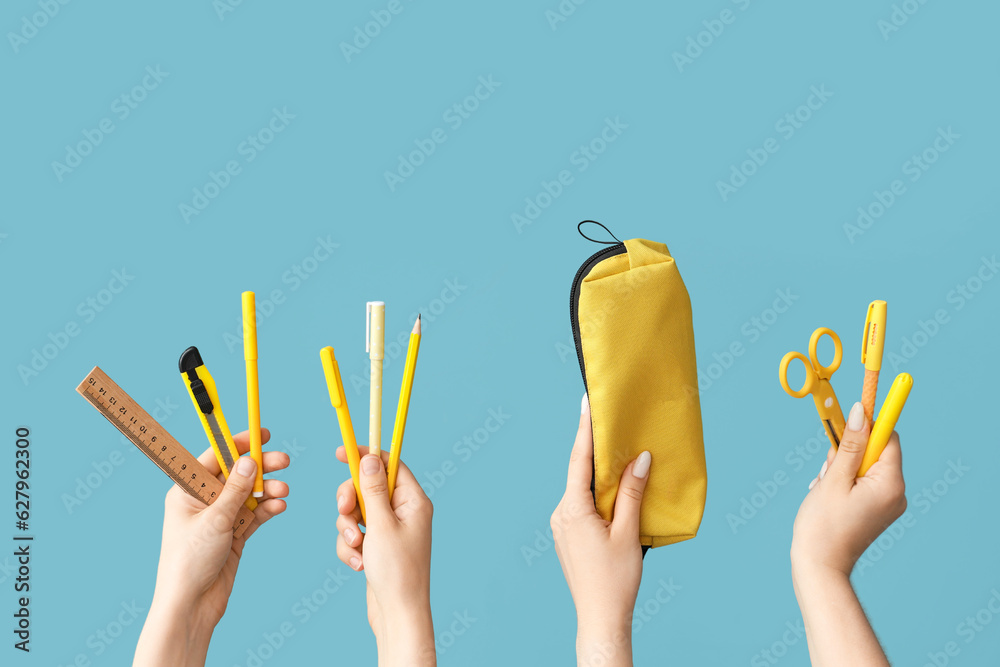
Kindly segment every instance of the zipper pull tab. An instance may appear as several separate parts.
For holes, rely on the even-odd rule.
[[[593,220],[584,220],[578,224],[578,231],[582,237],[590,241],[597,243],[609,245],[613,245],[623,243],[603,224]],[[597,225],[603,229],[615,240],[613,241],[601,241],[587,236],[582,230],[582,226],[589,223]]]

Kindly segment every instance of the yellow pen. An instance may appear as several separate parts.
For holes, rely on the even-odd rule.
[[[862,477],[878,459],[889,441],[913,385],[913,378],[907,373],[900,373],[895,379],[883,403],[875,423],[872,428],[863,460],[857,476]]]
[[[233,466],[239,458],[239,454],[224,416],[214,380],[206,368],[197,348],[193,346],[184,351],[179,360],[179,368],[183,380],[195,407],[224,477],[228,477]],[[256,509],[257,501],[250,496],[245,503],[250,510]]]
[[[397,476],[405,427],[421,337],[421,318],[419,313],[410,337],[407,353],[392,439],[388,469],[388,492],[391,499]]]
[[[870,424],[874,416],[878,381],[880,372],[884,348],[887,313],[887,305],[885,301],[875,300],[869,304],[865,326],[865,332],[862,350],[862,362],[865,366],[865,372],[862,396],[862,403],[866,417]]]
[[[365,507],[360,488],[359,466],[360,457],[344,391],[338,364],[334,355],[334,349],[328,346],[321,349],[320,355],[331,403],[336,410],[338,420],[351,474],[363,520],[365,520]]]
[[[260,498],[264,496],[263,481],[263,467],[260,422],[259,391],[257,357],[258,359],[255,304],[255,294],[251,291],[242,292],[242,305],[244,353],[246,368],[248,414],[248,425],[250,444],[250,455],[256,463],[256,476],[253,488],[253,497]]]

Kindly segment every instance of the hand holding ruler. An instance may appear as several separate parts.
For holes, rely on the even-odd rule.
[[[223,488],[223,483],[202,464],[96,365],[76,389],[86,399],[126,437],[188,494],[208,505],[217,499]],[[253,512],[245,506],[240,506],[233,529],[233,537],[239,537],[244,533],[254,518]]]

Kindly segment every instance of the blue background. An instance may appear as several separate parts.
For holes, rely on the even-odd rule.
[[[649,553],[638,603],[647,613],[634,639],[637,663],[768,664],[761,650],[790,665],[807,661],[805,641],[785,628],[801,622],[788,575],[792,518],[823,458],[808,451],[819,425],[811,404],[783,394],[774,371],[786,350],[804,351],[815,326],[832,326],[845,340],[845,361],[832,381],[846,409],[861,393],[859,353],[865,308],[873,297],[889,301],[888,354],[905,360],[883,370],[883,396],[896,370],[912,372],[916,386],[900,423],[913,524],[878,548],[854,582],[893,662],[917,665],[954,640],[962,651],[951,664],[994,665],[1000,652],[1000,618],[966,641],[956,628],[1000,589],[996,478],[1000,455],[995,429],[999,281],[976,283],[977,270],[997,252],[996,24],[1000,9],[994,2],[926,3],[891,33],[892,2],[584,3],[563,21],[549,22],[558,0],[536,3],[411,2],[348,60],[341,49],[388,3],[243,3],[221,14],[205,0],[180,6],[112,2],[65,5],[26,41],[1,47],[5,96],[0,254],[6,353],[0,395],[9,471],[16,425],[27,424],[33,433],[33,652],[27,657],[4,644],[3,663],[64,665],[82,653],[98,665],[125,664],[135,648],[141,616],[98,656],[94,633],[114,622],[123,602],[146,609],[152,596],[166,479],[73,391],[96,363],[150,411],[159,401],[176,406],[163,425],[194,451],[207,446],[175,367],[181,350],[196,343],[219,385],[230,423],[244,425],[242,356],[239,347],[239,292],[282,290],[283,301],[259,326],[262,418],[278,448],[294,450],[288,512],[251,539],[226,616],[215,634],[208,663],[244,666],[284,621],[296,630],[264,665],[374,662],[374,643],[365,621],[363,576],[355,574],[305,622],[294,606],[338,572],[331,493],[347,472],[332,456],[339,437],[316,352],[334,344],[345,376],[364,374],[363,307],[368,298],[388,301],[387,332],[407,332],[418,310],[426,323],[404,455],[435,501],[433,604],[442,665],[571,664],[575,627],[572,604],[548,535],[548,516],[561,495],[582,386],[570,339],[566,298],[576,267],[598,247],[577,237],[575,222],[596,217],[622,237],[666,241],[679,264],[694,304],[710,492],[699,538]],[[106,117],[115,128],[61,181],[52,166]],[[188,222],[179,209],[232,159],[242,171]],[[437,128],[447,139],[392,191],[384,177]],[[770,137],[780,148],[725,200],[717,186]],[[38,374],[24,381],[17,370],[71,321],[81,329]],[[860,236],[844,230],[897,178],[907,189]],[[238,147],[268,124],[275,107],[295,116],[251,162]],[[574,180],[528,225],[511,222],[564,169]],[[70,512],[64,499],[117,450],[125,461]],[[960,136],[913,182],[904,163],[934,144],[939,128]],[[168,75],[123,119],[111,106],[158,66]],[[77,309],[123,268],[135,278],[100,313]],[[457,128],[443,116],[489,77],[500,84]],[[628,126],[583,170],[577,150],[598,137],[608,117]],[[17,34],[40,5],[21,0],[4,5],[0,26]],[[476,452],[454,447],[483,427],[492,408],[510,416]],[[320,238],[340,246],[304,280],[293,278]],[[744,526],[727,519],[764,489],[774,492]],[[402,363],[387,363],[386,404],[394,407]],[[807,119],[788,137],[775,123],[797,111]],[[14,606],[11,574],[0,570],[3,610]],[[778,289],[795,295],[787,313],[769,313]],[[954,486],[942,481],[951,460],[969,468]],[[459,636],[449,635],[455,613],[477,619]],[[704,47],[686,64],[674,60],[700,35]],[[940,309],[948,319],[931,337],[919,334]],[[654,596],[670,580],[681,589],[662,607]],[[365,389],[347,389],[356,414],[363,414]],[[833,96],[803,111],[814,86]],[[746,351],[729,362],[723,353],[735,342]],[[953,290],[980,288],[969,300]]]

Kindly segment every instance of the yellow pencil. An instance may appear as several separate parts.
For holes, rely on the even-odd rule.
[[[336,410],[338,421],[340,427],[351,475],[363,521],[367,520],[364,502],[360,489],[359,465],[360,457],[341,377],[338,364],[334,355],[334,349],[330,346],[321,349],[320,355],[331,403]]]
[[[255,294],[251,291],[242,292],[242,304],[244,351],[246,370],[248,414],[248,425],[250,444],[250,454],[256,464],[256,476],[253,488],[253,497],[260,498],[264,496],[263,483],[263,467],[260,422],[259,392],[257,358],[257,341],[255,303]]]
[[[421,336],[421,319],[419,313],[410,336],[395,423],[392,438],[390,456],[388,468],[388,491],[391,500],[397,475],[404,433]]]
[[[377,456],[381,456],[381,423],[382,385],[384,344],[385,303],[380,301],[366,303],[366,350],[369,354],[371,366],[369,453]]]

